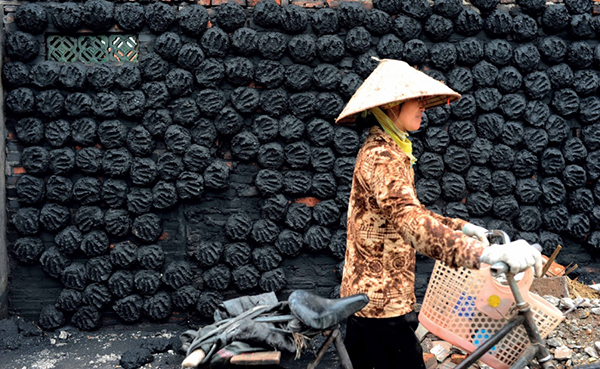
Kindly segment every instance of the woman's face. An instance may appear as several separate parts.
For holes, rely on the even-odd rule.
[[[424,111],[425,103],[424,98],[414,98],[406,101],[402,104],[391,108],[385,109],[388,115],[398,129],[405,131],[415,131],[419,129],[422,119],[422,115]]]

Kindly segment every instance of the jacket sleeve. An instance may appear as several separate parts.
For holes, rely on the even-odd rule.
[[[457,218],[453,218],[445,217],[430,210],[426,208],[424,210],[428,211],[432,217],[436,218],[438,221],[454,230],[463,232],[462,231],[462,229],[467,222],[467,221]]]
[[[434,214],[423,206],[418,199],[412,182],[412,175],[409,175],[410,167],[406,155],[393,148],[384,145],[368,155],[371,162],[368,186],[372,192],[384,217],[390,221],[406,243],[411,245],[422,254],[441,261],[452,267],[460,266],[473,269],[478,269],[480,265],[479,258],[485,246],[480,242],[464,235],[457,228],[462,226],[460,221],[456,221]]]

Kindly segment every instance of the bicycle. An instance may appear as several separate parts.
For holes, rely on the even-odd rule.
[[[307,342],[321,335],[327,336],[314,358],[308,365],[306,369],[314,369],[320,362],[328,348],[333,344],[337,352],[341,367],[345,369],[353,369],[349,356],[342,339],[340,323],[365,306],[369,301],[367,294],[357,294],[341,298],[329,299],[304,290],[293,291],[286,301],[278,301],[273,292],[255,296],[245,296],[224,302],[222,306],[226,317],[196,331],[190,330],[181,335],[183,347],[186,351],[186,357],[182,363],[182,367],[194,367],[211,362],[211,358],[230,363],[253,365],[280,364],[281,351],[295,354],[295,359],[299,358]],[[246,345],[246,341],[253,342],[260,342],[262,347]],[[238,355],[227,357],[232,351],[237,351]],[[265,349],[269,345],[274,351]]]
[[[314,369],[322,358],[327,348],[334,343],[343,369],[353,368],[342,340],[339,323],[369,303],[365,294],[355,295],[340,299],[327,299],[306,291],[298,290],[291,294],[288,301],[278,302],[272,299],[269,304],[260,304],[232,318],[221,320],[213,326],[196,331],[188,331],[190,341],[184,346],[187,351],[186,358],[182,364],[183,367],[195,367],[200,364],[207,363],[206,359],[214,355],[216,350],[225,343],[218,340],[218,336],[235,336],[245,318],[260,323],[276,323],[278,327],[271,327],[270,330],[293,336],[298,335],[311,339],[322,333],[326,333],[327,338],[313,361],[308,365],[307,369]],[[519,327],[523,327],[531,344],[521,353],[512,355],[519,357],[507,368],[514,369],[524,368],[535,359],[545,369],[558,369],[536,324],[533,305],[523,298],[523,292],[529,288],[518,284],[532,277],[532,271],[525,272],[518,281],[515,275],[508,272],[509,268],[505,263],[498,263],[490,266],[490,273],[496,276],[504,275],[514,301],[513,306],[517,313],[509,319],[505,319],[509,310],[497,312],[506,323],[468,355],[455,369],[466,369],[491,351],[497,350],[496,345]],[[443,303],[448,310],[470,319],[474,316],[477,302],[466,294],[458,298],[459,303]],[[251,365],[278,364],[280,351],[263,351],[265,356],[253,356]],[[511,241],[504,231],[491,231],[487,238],[500,238],[505,244]],[[576,366],[571,369],[600,369],[600,363]],[[424,302],[419,317],[423,325],[423,310]],[[439,337],[456,344],[439,333]],[[254,355],[262,352],[253,351]],[[501,307],[501,302],[495,307]],[[551,330],[546,326],[545,331]]]
[[[547,319],[546,312],[540,313],[534,310],[543,307],[532,306],[543,300],[534,295],[524,299],[523,292],[528,292],[528,288],[520,286],[515,274],[509,272],[509,266],[501,261],[489,267],[492,278],[498,278],[504,276],[513,298],[513,304],[503,312],[499,312],[500,318],[498,322],[506,319],[506,323],[492,334],[481,334],[485,329],[481,323],[473,325],[467,337],[478,344],[478,347],[467,356],[455,369],[463,369],[468,368],[474,363],[488,355],[488,360],[493,360],[489,356],[495,352],[500,355],[501,347],[497,347],[501,341],[520,327],[524,328],[530,345],[521,352],[516,360],[509,366],[502,362],[498,367],[502,368],[519,369],[524,368],[535,360],[544,369],[554,369],[558,368],[538,328],[546,323],[536,323],[535,318],[542,314]],[[481,294],[476,297],[462,293],[452,311],[457,313],[461,318],[474,319],[475,314],[481,314]],[[511,242],[509,236],[503,231],[495,230],[489,232],[488,239],[499,238],[505,243]],[[573,369],[600,369],[600,363],[596,363],[573,367]],[[491,305],[500,306],[499,297],[495,295],[490,295],[496,298],[487,302]],[[424,326],[429,329],[424,322],[431,323],[426,316],[421,317],[422,311],[419,318]],[[516,311],[517,314],[507,319],[505,314]],[[453,336],[442,330],[441,338]],[[552,322],[556,326],[562,319]],[[486,319],[492,321],[496,322],[489,315]],[[532,273],[529,269],[529,277],[533,279]],[[446,341],[456,344],[451,338]],[[528,275],[524,275],[521,280],[526,279]],[[490,309],[492,317],[494,311]]]

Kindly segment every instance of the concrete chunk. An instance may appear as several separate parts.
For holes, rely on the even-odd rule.
[[[550,295],[559,298],[570,297],[568,290],[568,284],[567,277],[563,276],[556,277],[538,278],[534,279],[530,291],[534,292],[541,296]]]
[[[415,333],[417,337],[420,342],[423,341],[423,340],[428,332],[429,332],[423,325],[419,323],[419,324],[415,332]]]
[[[561,346],[556,348],[554,355],[555,359],[560,360],[564,360],[569,359],[573,356],[573,351],[566,346]]]
[[[438,362],[442,363],[450,354],[449,350],[448,350],[443,346],[439,344],[437,344],[432,347],[430,351],[436,358]]]
[[[586,347],[584,350],[589,356],[597,359],[598,358],[599,358],[598,354],[597,354],[595,349],[592,347]]]

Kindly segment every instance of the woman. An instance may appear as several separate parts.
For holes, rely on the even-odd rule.
[[[457,100],[460,95],[438,81],[400,61],[384,59],[356,92],[335,122],[339,124],[356,122],[361,117],[372,113],[378,124],[370,128],[369,134],[357,156],[349,202],[347,228],[347,246],[341,291],[341,297],[359,293],[367,294],[371,302],[348,320],[345,343],[355,369],[425,368],[420,344],[414,333],[418,323],[413,307],[416,301],[414,290],[415,251],[453,266],[478,269],[481,262],[491,264],[504,260],[511,268],[511,272],[518,272],[535,265],[537,274],[541,273],[542,261],[539,251],[522,240],[505,245],[487,246],[486,230],[463,220],[444,217],[428,210],[418,201],[414,184],[413,165],[416,161],[407,132],[419,129],[424,110]]]

